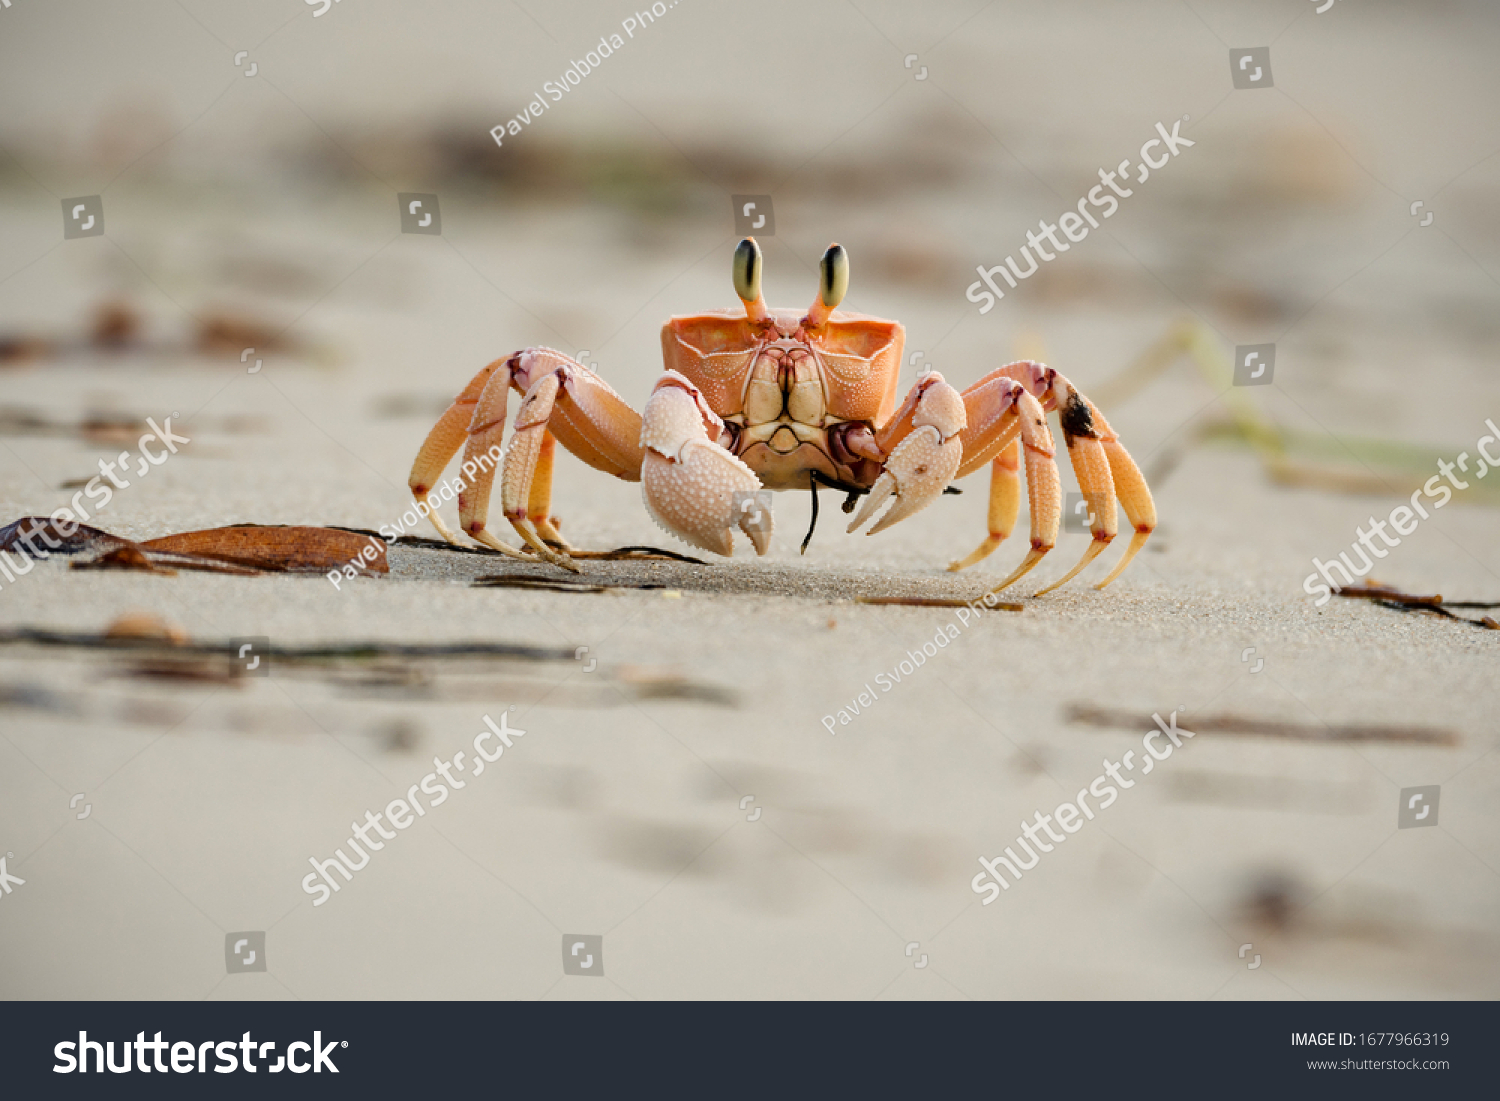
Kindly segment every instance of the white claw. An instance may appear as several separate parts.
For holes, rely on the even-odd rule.
[[[854,533],[860,526],[877,513],[888,497],[897,492],[897,484],[895,479],[888,471],[882,473],[865,497],[858,511],[846,530],[850,534]]]
[[[926,507],[940,496],[958,468],[962,455],[962,445],[956,435],[946,441],[942,440],[936,427],[926,426],[915,430],[892,453],[883,472],[872,488],[847,530],[852,533],[877,513],[888,497],[895,495],[895,503],[866,534],[873,535]]]
[[[896,504],[866,533],[873,535],[926,507],[940,496],[958,469],[962,456],[960,434],[967,424],[963,398],[934,371],[923,377],[913,418],[914,429],[890,455],[883,471],[847,530],[852,533],[877,513],[888,497],[895,494]]]
[[[745,496],[763,488],[753,471],[738,458],[711,441],[707,428],[721,424],[697,391],[684,377],[670,371],[648,400],[643,417],[642,442],[645,452],[642,470],[642,495],[650,515],[664,530],[701,549],[727,556],[733,554],[732,532],[737,525],[749,538],[760,555],[768,549],[772,526],[768,508],[744,509]]]

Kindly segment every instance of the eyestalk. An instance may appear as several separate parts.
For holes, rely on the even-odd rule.
[[[759,246],[753,237],[747,237],[740,242],[735,251],[732,263],[732,274],[735,291],[744,304],[747,315],[752,322],[761,322],[767,319],[769,314],[762,295],[761,282],[762,254]]]
[[[843,246],[833,242],[824,253],[819,264],[819,290],[805,322],[809,327],[816,328],[825,323],[828,317],[842,302],[847,292],[850,274],[849,256]]]

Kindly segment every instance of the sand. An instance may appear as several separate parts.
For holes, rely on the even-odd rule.
[[[122,655],[0,646],[0,854],[23,883],[0,904],[0,971],[11,998],[1491,998],[1500,993],[1500,758],[1495,723],[1498,634],[1348,599],[1317,606],[1302,586],[1314,558],[1340,552],[1404,496],[1275,486],[1246,447],[1196,445],[1154,486],[1161,526],[1124,577],[1101,593],[1117,548],[1062,590],[1031,597],[1081,554],[1088,536],[1073,533],[1008,598],[1024,605],[965,617],[953,609],[872,605],[860,596],[975,599],[1019,561],[1025,529],[982,567],[947,573],[984,534],[984,477],[876,538],[846,535],[833,493],[808,554],[806,494],[778,494],[773,552],[758,560],[743,543],[733,560],[584,564],[583,578],[620,586],[602,594],[472,588],[476,576],[560,571],[500,558],[397,546],[389,575],[339,587],[322,578],[80,573],[54,558],[0,589],[0,626],[99,632],[126,612],[148,610],[205,642],[271,640],[270,677],[143,676],[139,661]],[[615,127],[620,142],[660,150],[661,135],[610,102],[609,88],[636,99],[707,172],[671,160],[683,202],[661,214],[587,192],[444,190],[444,237],[398,234],[388,191],[438,189],[414,164],[375,179],[351,165],[324,190],[301,162],[261,161],[239,184],[204,166],[248,120],[341,155],[239,84],[171,161],[148,160],[106,193],[109,238],[67,242],[0,286],[4,330],[75,332],[103,297],[136,301],[155,339],[191,331],[192,317],[225,303],[291,327],[302,350],[232,354],[94,353],[0,369],[0,399],[66,424],[107,408],[162,419],[193,438],[90,521],[141,538],[236,522],[388,525],[408,507],[407,468],[442,404],[491,358],[533,341],[581,350],[638,409],[658,369],[661,319],[731,302],[723,191],[775,190],[780,234],[767,240],[767,290],[775,305],[811,298],[813,257],[836,233],[854,256],[857,307],[907,324],[908,341],[959,386],[1003,360],[1037,350],[1088,393],[1186,313],[1210,324],[1227,353],[1233,344],[1277,340],[1277,382],[1254,397],[1278,423],[1336,442],[1356,434],[1421,444],[1455,456],[1498,414],[1491,169],[1469,170],[1497,109],[1464,91],[1492,34],[1452,16],[1406,27],[1339,5],[1348,52],[1308,14],[1276,46],[1277,80],[1402,190],[1429,196],[1456,179],[1434,228],[1409,226],[1404,200],[1274,91],[1228,99],[1220,42],[1188,15],[1153,14],[1134,47],[1199,51],[1159,84],[1092,68],[1107,35],[1077,54],[1056,53],[1063,72],[985,117],[1040,177],[1019,170],[964,113],[905,86],[871,131],[857,121],[908,77],[872,31],[839,50],[851,87],[806,155],[837,167],[881,161],[894,133],[926,137],[944,158],[933,179],[894,175],[857,202],[813,172],[778,183],[805,155],[748,137],[766,176],[734,172],[703,152],[707,107],[651,83],[651,43],[638,42],[525,139],[550,150]],[[1115,237],[1060,260],[984,319],[962,295],[975,262],[994,263],[1157,120],[1192,113],[1199,142],[1123,211]],[[1022,820],[1053,811],[1153,729],[1152,714],[1300,723],[1303,736],[1199,734],[989,905],[970,887],[981,858],[1013,846]],[[262,54],[263,72],[311,103],[331,97],[325,123],[377,166],[357,99],[390,33],[339,7],[317,26],[304,19]],[[1452,599],[1500,600],[1500,511],[1461,499],[1434,513],[1372,575]],[[487,716],[526,733],[320,904],[301,884],[351,833],[462,750],[470,761]],[[565,533],[580,547],[641,545],[691,552],[649,519],[638,490],[563,458],[554,492]],[[1333,83],[1359,69],[1359,53],[1396,39],[1457,53],[1422,108],[1472,139],[1438,127],[1430,140]],[[69,433],[0,438],[0,521],[50,511],[111,452]],[[1223,396],[1184,364],[1105,413],[1146,470],[1224,407]],[[391,643],[489,641],[557,648],[555,661],[277,662],[273,649],[380,639]],[[992,60],[1020,33],[1061,43],[1065,27],[986,16],[922,59],[952,94],[982,110]],[[0,209],[6,277],[56,236],[55,199],[9,176]],[[728,13],[676,10],[658,48],[681,57]],[[1401,790],[1441,785],[1436,828],[1398,828]],[[336,24],[352,76],[314,81],[315,33]],[[226,973],[225,937],[264,931],[266,971]],[[101,191],[107,176],[38,165],[46,187],[63,195]],[[603,936],[600,971],[565,975],[573,935]],[[1282,28],[1230,13],[1217,34],[1270,41]],[[1102,708],[1135,721],[1116,730],[1070,721],[1072,706]],[[1381,727],[1431,727],[1450,745],[1378,740]],[[251,258],[284,262],[311,282],[246,275]],[[723,106],[722,74],[692,70],[681,78]],[[527,48],[553,62],[586,28]],[[1375,741],[1331,742],[1330,724],[1369,727]],[[547,77],[517,72],[503,104]]]

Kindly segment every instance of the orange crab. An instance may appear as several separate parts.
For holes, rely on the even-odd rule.
[[[1024,448],[1030,508],[1030,552],[994,592],[1024,576],[1055,544],[1061,509],[1060,481],[1046,413],[1057,410],[1077,480],[1090,509],[1092,540],[1078,564],[1044,593],[1075,577],[1117,535],[1116,497],[1135,531],[1124,557],[1097,589],[1113,581],[1145,543],[1156,524],[1154,504],[1141,472],[1093,404],[1058,372],[1029,360],[997,368],[960,393],[933,370],[921,376],[898,409],[895,404],[905,331],[898,322],[838,311],[849,283],[849,257],[841,245],[831,245],[820,260],[820,288],[809,311],[767,308],[761,293],[761,251],[753,238],[744,238],[733,255],[733,283],[744,310],[719,310],[669,319],[661,331],[665,372],[639,415],[596,373],[560,351],[536,346],[497,360],[480,370],[432,429],[415,460],[408,484],[421,505],[462,443],[475,479],[458,494],[462,527],[473,539],[513,557],[525,557],[485,527],[495,467],[474,461],[502,440],[511,388],[524,395],[502,464],[503,512],[529,548],[548,562],[578,571],[550,514],[552,468],[557,441],[590,466],[641,485],[647,510],[664,530],[701,549],[729,556],[736,525],[764,555],[772,529],[760,511],[744,507],[755,490],[807,489],[828,485],[865,498],[848,529],[851,533],[893,503],[868,531],[872,535],[932,504],[951,482],[992,463],[987,539],[949,569],[961,569],[987,558],[1011,532],[1018,514],[1020,454]],[[429,506],[432,522],[450,543],[458,540]]]

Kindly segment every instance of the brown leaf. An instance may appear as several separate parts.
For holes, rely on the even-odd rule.
[[[389,573],[386,546],[382,540],[328,528],[291,526],[263,527],[246,525],[182,533],[142,542],[141,546],[145,551],[174,553],[213,559],[267,571],[324,571],[352,564],[361,572]],[[368,549],[373,550],[374,558],[361,557]]]
[[[76,569],[132,569],[171,575],[176,568],[250,576],[262,572],[322,572],[352,565],[359,573],[389,573],[386,546],[381,538],[318,527],[241,525],[176,534],[139,543],[87,525],[61,523],[45,517],[24,517],[0,529],[0,549],[44,558],[54,553],[68,555],[91,551],[103,551],[89,561],[73,563]]]
[[[64,534],[64,527],[47,517],[24,517],[0,529],[0,550],[45,557],[51,553],[74,554],[89,549],[100,540],[122,546],[130,542],[102,530],[81,524],[65,524],[72,529],[71,534]]]

